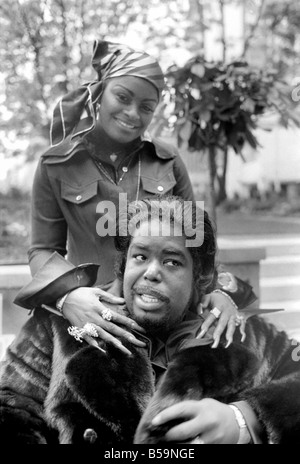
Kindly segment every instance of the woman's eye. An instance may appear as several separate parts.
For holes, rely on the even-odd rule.
[[[149,113],[154,113],[155,110],[151,107],[147,106],[143,106],[142,109],[144,112]]]
[[[130,100],[129,99],[126,95],[122,94],[119,94],[117,95],[119,100],[124,103],[126,103]]]

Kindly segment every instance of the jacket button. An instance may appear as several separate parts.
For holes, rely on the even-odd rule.
[[[84,440],[90,443],[90,444],[94,444],[96,441],[98,437],[98,436],[95,430],[90,428],[89,428],[85,430],[83,436]]]
[[[81,194],[80,196],[79,194],[76,198],[76,201],[80,201],[82,198]]]
[[[164,187],[162,186],[158,186],[157,189],[160,193],[161,192],[164,190]]]

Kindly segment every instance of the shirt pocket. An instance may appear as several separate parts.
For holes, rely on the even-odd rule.
[[[65,200],[74,204],[81,204],[89,200],[97,195],[98,187],[98,182],[94,182],[90,184],[81,186],[72,186],[63,182],[61,184],[61,198]]]
[[[161,194],[170,193],[176,184],[176,180],[174,174],[172,170],[170,170],[161,177],[159,178],[153,178],[141,176],[141,180],[142,186],[144,191],[153,194]]]

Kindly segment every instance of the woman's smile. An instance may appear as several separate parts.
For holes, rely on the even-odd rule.
[[[115,121],[123,128],[127,129],[128,130],[137,130],[139,129],[139,125],[134,124],[129,122],[127,122],[122,119],[118,117],[114,117]]]

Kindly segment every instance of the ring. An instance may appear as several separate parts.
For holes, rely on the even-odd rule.
[[[236,326],[240,326],[244,319],[243,316],[236,316],[235,320],[235,324]]]
[[[83,328],[84,331],[86,335],[97,338],[99,336],[95,324],[91,323],[86,323]]]
[[[83,329],[79,329],[79,328],[75,326],[72,326],[68,327],[68,333],[76,339],[74,340],[76,340],[82,343],[84,334],[85,334],[85,330]]]
[[[221,311],[216,307],[215,307],[209,312],[217,319],[219,319],[221,314]]]
[[[109,309],[105,309],[101,314],[101,317],[105,320],[110,321],[112,318],[112,313]]]

